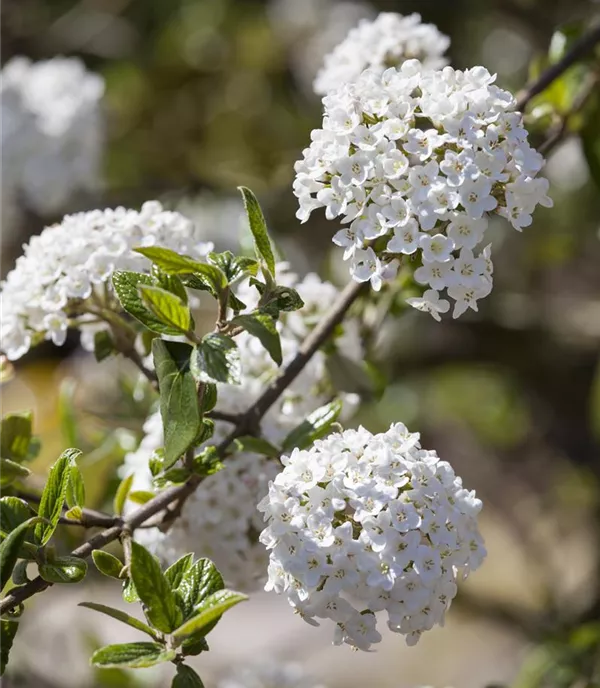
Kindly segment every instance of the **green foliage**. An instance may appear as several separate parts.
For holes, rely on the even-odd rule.
[[[281,455],[281,450],[263,438],[248,435],[236,438],[235,443],[236,446],[239,451],[264,455],[273,458],[279,458]]]
[[[241,374],[240,353],[236,344],[230,337],[216,333],[210,333],[203,337],[200,344],[192,351],[190,363],[191,372],[197,382],[222,382],[232,384],[239,384]]]
[[[61,584],[77,583],[84,579],[87,572],[87,565],[85,561],[79,557],[67,556],[53,558],[51,562],[39,564],[39,575],[48,582],[52,583]]]
[[[323,437],[330,432],[332,425],[338,418],[342,409],[342,402],[337,399],[317,409],[313,412],[287,435],[283,442],[282,447],[284,451],[290,451],[295,448],[303,449],[311,445],[314,441]]]
[[[132,616],[120,610],[104,605],[91,602],[81,602],[79,606],[91,609],[99,612],[111,617],[147,634],[155,640],[160,640],[161,636],[152,627]]]
[[[238,592],[227,590],[220,590],[205,598],[203,601],[195,606],[195,614],[173,633],[174,637],[181,640],[200,634],[204,635],[212,630],[225,611],[243,601],[248,599],[246,595]]]
[[[204,688],[204,685],[197,673],[190,667],[185,665],[177,665],[177,673],[172,682],[172,688]]]
[[[37,524],[44,522],[44,519],[37,517],[33,517],[18,525],[7,534],[0,545],[0,590],[3,590],[5,586],[8,582],[19,557],[21,548],[25,542],[29,528]]]
[[[159,287],[142,285],[138,288],[144,305],[162,322],[178,331],[179,334],[184,334],[190,331],[193,327],[193,323],[190,310],[181,298],[170,292]]]
[[[241,186],[238,188],[242,194],[250,228],[253,236],[256,255],[261,262],[261,266],[266,279],[271,278],[275,276],[275,260],[269,237],[265,219],[257,199],[251,190],[245,187]],[[265,275],[265,267],[267,272]]]
[[[140,599],[143,603],[146,616],[149,622],[156,628],[164,633],[169,633],[173,631],[181,624],[183,617],[181,610],[177,604],[175,596],[156,559],[143,547],[135,542],[131,542],[132,548],[130,570],[130,575]]]
[[[213,629],[225,611],[247,598],[242,594],[224,589],[223,577],[209,559],[194,560],[192,554],[186,554],[163,572],[156,559],[143,547],[132,541],[127,597],[132,601],[139,599],[142,603],[147,624],[118,609],[91,602],[85,602],[79,605],[109,616],[150,636],[157,642],[131,643],[107,646],[96,651],[90,660],[94,666],[140,668],[171,661],[177,665],[177,674],[173,684],[182,688],[186,686],[201,686],[202,682],[196,673],[182,664],[182,659],[209,650],[204,636]],[[121,563],[117,560],[101,565],[113,573]],[[95,561],[101,561],[103,557],[94,557]]]
[[[281,365],[282,361],[282,353],[279,333],[277,331],[274,319],[269,314],[255,312],[251,314],[244,314],[235,316],[231,321],[231,325],[241,327],[250,334],[258,338],[260,342],[277,365]]]
[[[226,278],[228,285],[232,284],[247,274],[256,275],[258,270],[258,262],[250,257],[244,256],[236,256],[230,251],[226,251],[221,253],[209,253],[208,260],[222,271]]]
[[[34,458],[39,448],[39,444],[32,434],[32,415],[30,411],[21,413],[9,414],[2,419],[0,426],[0,487],[6,487],[18,480],[25,478],[30,474],[30,470],[21,464]]]
[[[94,336],[94,355],[97,362],[100,362],[112,355],[116,350],[114,341],[109,330],[100,330]]]
[[[65,502],[72,469],[76,464],[76,458],[82,453],[76,449],[66,449],[51,468],[39,505],[38,515],[45,520],[36,525],[35,534],[41,545],[46,544],[56,529]]]
[[[92,558],[96,568],[104,575],[116,579],[120,579],[123,566],[123,564],[120,559],[109,553],[102,550],[94,550],[92,553]]]
[[[114,288],[123,309],[151,331],[161,334],[176,336],[181,334],[180,330],[164,322],[145,306],[138,289],[143,286],[153,286],[155,281],[151,276],[139,273],[123,271],[116,271],[113,275],[112,280]]]
[[[136,251],[148,258],[163,271],[170,275],[180,275],[193,276],[194,280],[184,280],[187,286],[203,290],[207,290],[217,296],[228,283],[225,275],[218,267],[199,262],[190,257],[180,255],[171,250],[158,247],[137,248]]]
[[[0,677],[4,674],[8,661],[13,642],[19,626],[19,622],[7,619],[0,619]]]
[[[270,315],[276,319],[281,311],[288,312],[301,309],[304,305],[304,303],[297,291],[291,287],[281,286],[274,286],[271,290],[265,291],[260,301],[259,310]]]
[[[190,357],[192,349],[189,345],[155,339],[152,346],[155,368],[158,376],[160,395],[160,409],[164,431],[164,468],[170,468],[194,443],[201,429],[201,417],[198,402],[196,384],[190,369]]]
[[[124,507],[126,501],[132,485],[134,477],[133,473],[123,478],[116,491],[113,502],[113,507],[114,513],[118,516],[122,515]]]
[[[176,655],[175,651],[166,649],[163,644],[147,642],[136,642],[132,643],[109,645],[99,649],[92,655],[91,664],[98,667],[125,667],[133,669],[150,667],[174,659]]]

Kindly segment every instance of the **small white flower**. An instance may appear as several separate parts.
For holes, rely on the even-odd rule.
[[[450,305],[448,301],[440,298],[438,292],[432,289],[429,289],[424,292],[423,296],[419,298],[417,297],[407,298],[407,303],[418,310],[430,313],[435,320],[440,321],[440,313],[444,313],[448,312]]]

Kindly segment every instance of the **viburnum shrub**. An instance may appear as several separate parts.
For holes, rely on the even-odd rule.
[[[174,688],[202,687],[201,679],[186,660],[209,650],[206,637],[225,613],[259,585],[285,596],[296,613],[313,626],[329,619],[335,642],[368,651],[386,627],[413,645],[434,625],[442,625],[462,580],[481,565],[486,553],[477,520],[483,504],[453,471],[448,449],[428,450],[398,419],[382,432],[345,428],[359,404],[383,391],[383,373],[372,363],[380,312],[389,310],[380,289],[439,319],[452,303],[457,318],[492,290],[491,244],[485,233],[493,216],[519,230],[529,225],[536,205],[551,206],[547,181],[539,176],[545,160],[529,145],[522,110],[532,95],[561,74],[555,66],[517,102],[483,66],[460,71],[445,65],[446,38],[417,18],[383,14],[374,23],[364,22],[327,59],[316,88],[325,92],[323,123],[296,167],[295,192],[302,222],[322,207],[328,220],[340,219],[331,240],[343,249],[353,279],[342,289],[313,273],[301,278],[276,256],[258,200],[248,188],[240,187],[254,252],[215,251],[208,229],[152,200],[135,209],[116,208],[72,214],[33,237],[2,284],[2,374],[44,339],[62,346],[70,328],[99,362],[116,355],[135,365],[136,378],[118,387],[144,421],[142,437],[133,443],[122,430],[111,438],[110,451],[121,451],[124,459],[117,472],[112,514],[88,508],[79,448],[67,448],[50,468],[44,487],[36,492],[27,464],[40,450],[29,413],[8,414],[2,421],[1,455],[0,554],[2,672],[18,629],[24,601],[54,584],[79,583],[88,573],[88,562],[119,586],[132,614],[90,600],[83,607],[116,618],[148,637],[143,641],[109,645],[92,654],[94,667],[141,668],[171,661],[175,667]],[[314,685],[302,670],[265,665],[224,675],[220,686]],[[68,554],[57,547],[57,529],[67,525],[97,530]],[[95,104],[100,81],[92,80],[79,96]],[[2,98],[13,98],[18,90],[10,79],[3,82]],[[69,417],[66,427],[72,444],[83,438]],[[211,328],[195,322],[211,311]]]

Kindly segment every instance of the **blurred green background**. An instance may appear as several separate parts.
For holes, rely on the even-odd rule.
[[[376,432],[398,419],[422,433],[424,446],[435,447],[485,500],[481,526],[490,553],[487,563],[460,593],[447,628],[434,631],[416,648],[405,649],[399,639],[387,637],[377,655],[354,655],[333,647],[268,597],[258,597],[213,643],[233,639],[206,665],[214,677],[234,660],[300,659],[329,687],[369,685],[402,688],[426,683],[472,688],[495,684],[529,688],[582,688],[600,685],[600,197],[600,95],[595,87],[581,112],[565,121],[565,136],[552,150],[546,170],[555,207],[536,211],[533,225],[520,234],[501,221],[491,228],[495,249],[495,287],[476,314],[439,324],[416,312],[386,317],[371,352],[388,385],[381,399],[365,404],[357,420]],[[74,200],[67,212],[157,199],[197,216],[225,241],[237,219],[236,185],[249,185],[259,196],[280,249],[300,273],[313,269],[341,284],[347,277],[330,245],[334,225],[316,216],[303,226],[294,218],[293,164],[320,123],[320,103],[309,87],[321,59],[362,16],[374,16],[378,11],[417,12],[451,37],[450,63],[458,68],[482,64],[498,74],[498,84],[516,93],[563,49],[553,34],[561,26],[569,38],[599,19],[600,3],[581,0],[427,0],[358,3],[327,0],[3,0],[1,61],[20,54],[39,60],[59,55],[77,56],[106,79],[107,146],[102,190]],[[59,350],[44,344],[17,365],[17,376],[4,387],[3,412],[33,407],[44,448],[37,465],[40,471],[63,448],[69,414],[110,409],[110,422],[87,421],[85,438],[89,475],[94,475],[99,508],[113,489],[120,454],[106,429],[119,424],[139,433],[145,405],[137,406],[137,417],[110,380],[110,362],[91,374],[73,343]],[[27,627],[20,636],[11,686],[112,686],[143,685],[121,674],[92,675],[85,669],[87,648],[68,628],[84,622],[73,593],[53,590],[35,603],[31,630],[39,622],[53,629],[51,640],[27,646]],[[536,144],[561,127],[583,81],[600,74],[600,59],[592,55],[584,66],[573,69],[529,106],[532,140]],[[59,217],[39,217],[26,210],[15,227],[3,232],[3,271],[9,270],[25,239]],[[95,632],[110,640],[113,626]],[[161,676],[149,677],[150,685],[163,685]],[[71,379],[58,395],[59,381]]]

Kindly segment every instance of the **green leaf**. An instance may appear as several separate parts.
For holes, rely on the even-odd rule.
[[[83,511],[81,507],[76,505],[65,512],[64,517],[69,520],[81,521],[83,516]]]
[[[282,361],[282,354],[280,338],[276,328],[275,322],[270,315],[262,313],[237,315],[231,320],[231,324],[240,326],[250,334],[257,337],[263,346],[277,365],[281,365]]]
[[[183,617],[177,604],[175,596],[157,561],[144,547],[133,541],[130,570],[130,574],[138,594],[145,607],[145,613],[148,620],[154,627],[165,633],[169,633],[180,625]]]
[[[82,475],[80,470],[74,459],[71,459],[66,495],[66,501],[69,508],[76,506],[83,507],[85,504],[85,488]]]
[[[151,274],[156,279],[156,285],[172,293],[177,296],[187,305],[188,303],[188,295],[184,285],[179,276],[175,275],[169,275],[155,265],[153,265]]]
[[[5,538],[0,545],[0,591],[4,589],[10,578],[19,556],[19,552],[26,539],[28,529],[34,525],[40,523],[43,519],[39,517],[33,517],[22,523],[12,530]]]
[[[95,333],[94,338],[94,355],[97,362],[100,362],[112,355],[116,351],[114,342],[109,330],[102,330]]]
[[[184,640],[180,648],[181,652],[186,656],[196,656],[205,651],[209,651],[209,647],[205,637],[201,635],[196,635]]]
[[[217,293],[227,285],[226,277],[218,267],[200,262],[188,256],[180,255],[169,249],[158,247],[144,247],[135,250],[148,258],[164,272],[171,275],[194,275],[199,279],[202,285]]]
[[[235,443],[239,451],[258,454],[267,456],[271,458],[279,458],[283,454],[281,450],[266,440],[262,438],[251,436],[244,436],[242,437],[236,438]]]
[[[173,636],[178,639],[183,639],[199,633],[206,635],[216,624],[225,611],[241,602],[247,600],[247,596],[241,593],[229,590],[220,590],[207,597],[195,608],[196,614],[173,632]]]
[[[43,517],[48,522],[37,524],[35,534],[42,545],[47,543],[56,529],[65,500],[73,461],[82,453],[76,449],[66,449],[52,467],[42,494],[38,511],[39,516]]]
[[[142,285],[151,286],[155,283],[149,275],[134,272],[120,271],[116,271],[113,275],[112,281],[115,291],[124,310],[146,327],[154,332],[161,334],[176,336],[181,335],[181,331],[173,326],[164,323],[149,310],[145,306],[137,289]]]
[[[276,286],[268,292],[268,300],[264,303],[260,303],[260,311],[265,312],[276,318],[280,311],[290,312],[301,309],[304,305],[304,303],[297,291],[289,287],[280,286]]]
[[[160,397],[160,408],[164,431],[164,468],[168,469],[192,446],[201,429],[201,419],[198,402],[196,386],[189,364],[192,349],[189,345],[155,339],[152,347],[155,367],[159,383]]]
[[[218,453],[216,447],[212,446],[208,446],[198,455],[194,457],[193,468],[194,473],[204,477],[214,474],[223,468],[223,464],[221,461]]]
[[[217,402],[218,395],[217,392],[217,388],[215,384],[206,383],[204,389],[204,393],[200,405],[201,414],[205,414],[213,410]]]
[[[124,601],[128,603],[135,603],[140,601],[140,599],[134,584],[130,577],[124,581],[122,593]]]
[[[113,508],[115,515],[120,516],[122,515],[124,506],[133,483],[134,475],[130,474],[121,481],[117,489],[113,502]]]
[[[10,485],[16,480],[27,477],[31,472],[30,470],[16,462],[2,457],[0,460],[0,486],[3,487]]]
[[[19,560],[15,566],[12,573],[12,579],[15,585],[24,585],[30,582],[27,573],[27,569],[29,562],[26,560]]]
[[[236,344],[230,337],[216,333],[210,333],[203,337],[200,344],[193,350],[190,361],[191,372],[197,382],[223,382],[231,384],[239,384],[241,374],[240,353]]]
[[[342,409],[342,402],[337,399],[317,409],[313,412],[287,435],[283,442],[282,448],[285,452],[290,451],[295,448],[303,449],[313,444],[315,440],[319,439],[326,435],[330,430],[332,424],[336,421],[340,414]]]
[[[111,554],[102,550],[94,550],[92,553],[92,559],[97,569],[104,575],[112,578],[119,579],[124,564],[118,558]]]
[[[144,305],[163,323],[179,331],[180,334],[188,332],[192,327],[192,320],[190,310],[180,298],[170,292],[158,287],[153,286],[141,285],[139,291]]]
[[[180,664],[177,667],[177,673],[172,682],[171,688],[204,688],[204,685],[199,676],[192,668],[186,665]]]
[[[18,463],[26,459],[29,450],[29,446],[32,439],[32,412],[24,412],[22,413],[8,414],[2,420],[0,426],[0,454],[2,458],[11,460]]]
[[[158,643],[144,642],[136,642],[134,643],[109,645],[99,649],[92,655],[91,664],[98,667],[110,667],[145,668],[161,663],[171,661],[175,658],[176,654],[174,650],[167,650],[164,645]]]
[[[156,495],[155,493],[148,491],[140,490],[129,492],[128,498],[131,502],[142,505],[153,499]]]
[[[193,560],[194,558],[192,552],[184,555],[165,570],[164,575],[172,590],[178,588],[186,573],[190,570],[193,565]]]
[[[151,636],[155,640],[160,640],[160,635],[145,623],[118,609],[100,604],[91,602],[83,602],[78,604],[79,606],[91,609],[107,615]]]
[[[178,587],[178,591],[183,603],[184,613],[186,617],[190,615],[195,607],[212,594],[221,590],[224,588],[224,582],[220,573],[212,561],[206,558],[201,558],[195,562],[192,566],[183,576]]]
[[[228,297],[228,305],[234,312],[238,312],[246,309],[247,308],[246,304],[242,301],[230,290]]]
[[[39,567],[39,574],[47,582],[59,584],[67,584],[80,582],[85,577],[87,570],[87,565],[85,561],[79,557],[67,556],[55,558],[51,563],[41,564]]]
[[[16,497],[9,496],[0,498],[0,529],[2,538],[26,521],[34,515],[26,501]]]
[[[248,273],[253,275],[257,275],[258,265],[257,261],[246,256],[235,256],[231,251],[227,251],[220,253],[209,253],[207,257],[209,261],[223,272],[229,284],[234,282],[241,277]]]
[[[19,622],[7,619],[2,619],[0,622],[0,677],[4,674],[6,667],[8,663],[9,655],[16,634],[19,626]]]
[[[246,187],[240,186],[238,188],[242,194],[247,215],[254,242],[257,257],[263,261],[271,276],[275,276],[275,260],[270,241],[264,216],[257,199],[251,190]]]

